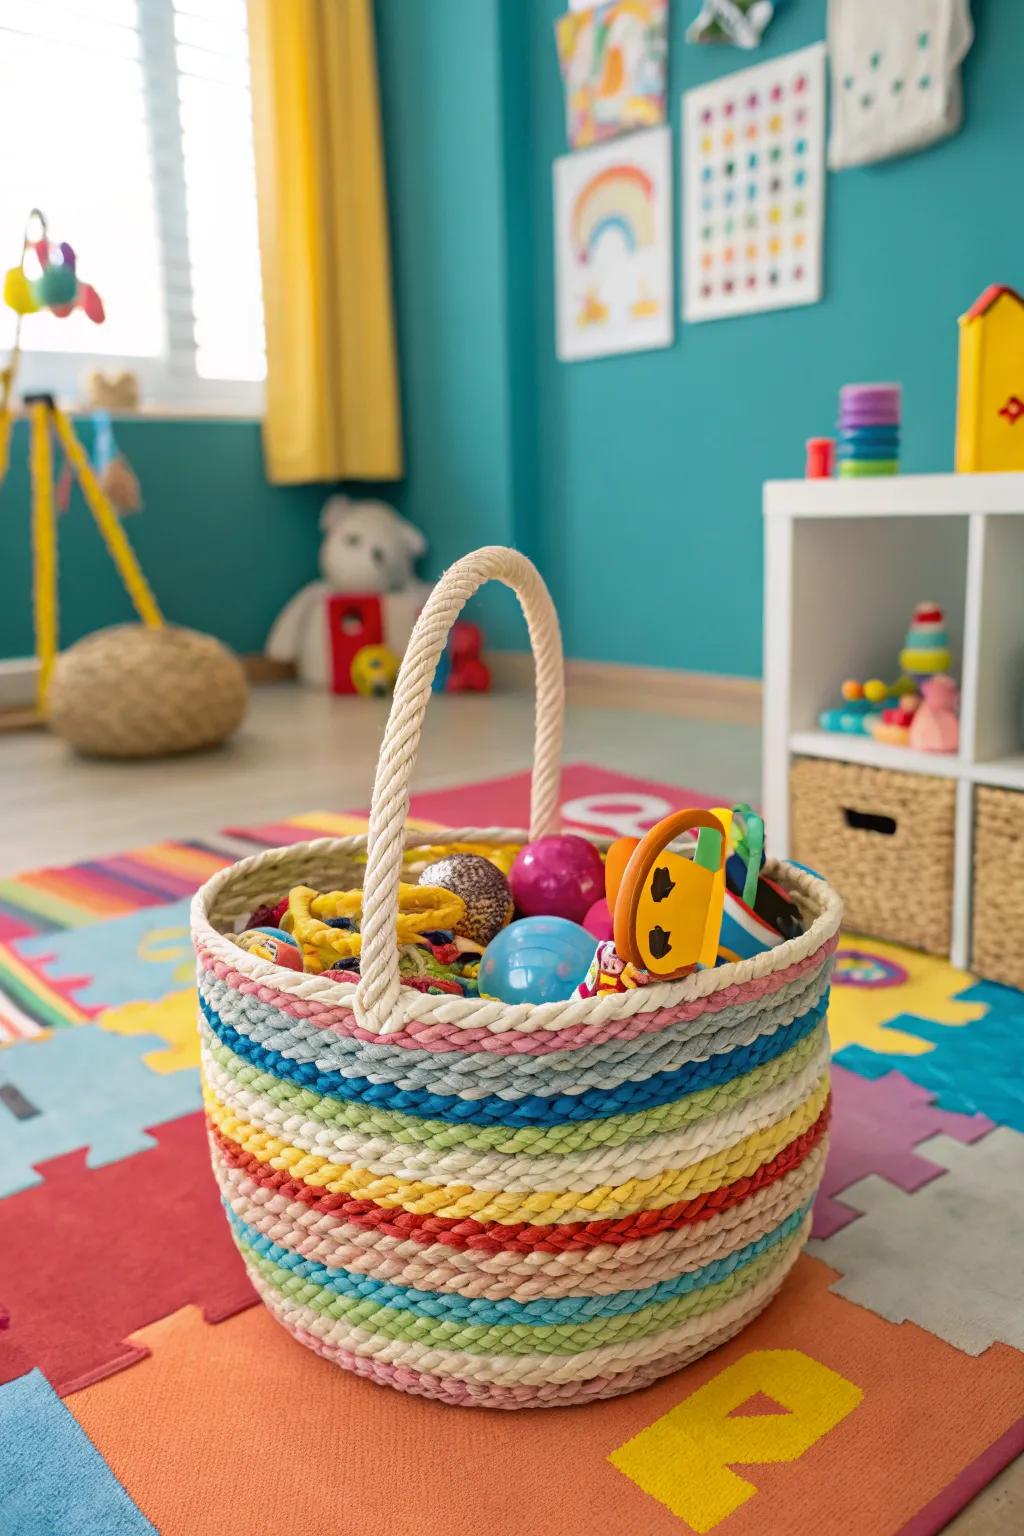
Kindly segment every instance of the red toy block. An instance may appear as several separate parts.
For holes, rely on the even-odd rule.
[[[357,653],[365,646],[378,645],[384,643],[384,626],[381,599],[377,594],[332,594],[326,600],[326,616],[330,665],[330,687],[333,694],[353,694],[357,692],[352,676],[352,664]]]

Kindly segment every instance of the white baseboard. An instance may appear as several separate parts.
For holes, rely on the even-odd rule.
[[[39,664],[35,658],[26,657],[0,661],[0,710],[17,710],[34,705]]]
[[[568,659],[565,666],[568,703],[572,705],[662,713],[754,725],[761,723],[762,680],[721,674],[708,674],[604,662]],[[533,660],[526,652],[487,651],[487,659],[497,684],[505,688],[532,688]]]

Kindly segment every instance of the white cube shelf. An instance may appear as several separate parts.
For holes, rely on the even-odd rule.
[[[969,957],[974,784],[1024,789],[1024,473],[772,481],[765,485],[764,752],[763,802],[769,850],[783,858],[790,850],[789,769],[793,756],[815,756],[956,779],[957,797],[951,959],[965,967]],[[957,756],[929,754],[876,743],[868,737],[825,732],[817,726],[820,710],[839,703],[844,678],[895,677],[904,636],[915,605],[924,600],[939,602],[945,611],[961,694],[961,742]]]

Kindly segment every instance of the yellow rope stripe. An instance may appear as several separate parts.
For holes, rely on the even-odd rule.
[[[161,628],[164,622],[156,601],[114,509],[105,494],[85,453],[65,415],[55,407],[53,417],[58,438],[79,482],[82,492],[140,620],[150,628]]]
[[[48,407],[44,401],[35,401],[30,408],[30,462],[32,493],[32,538],[34,577],[33,600],[36,650],[39,661],[37,692],[39,707],[43,707],[57,652],[58,623],[57,612],[57,574],[54,499]]]
[[[684,1197],[710,1192],[753,1172],[811,1126],[820,1116],[829,1092],[827,1073],[813,1093],[785,1119],[683,1169],[670,1169],[655,1177],[630,1180],[618,1186],[603,1186],[591,1191],[537,1191],[527,1194],[476,1190],[469,1184],[440,1185],[376,1175],[349,1165],[337,1164],[294,1147],[243,1120],[220,1103],[207,1088],[203,1095],[209,1117],[223,1134],[261,1162],[328,1193],[352,1195],[385,1208],[400,1208],[416,1214],[515,1223],[551,1224],[662,1209]]]

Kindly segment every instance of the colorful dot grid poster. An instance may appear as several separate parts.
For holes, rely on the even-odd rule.
[[[818,302],[822,292],[822,243],[824,218],[825,46],[818,44],[688,91],[683,96],[683,317],[692,322]]]
[[[561,157],[554,162],[554,218],[556,285],[557,355],[563,362],[670,345],[673,339],[675,309],[672,284],[672,209],[671,128],[665,127],[634,134],[614,143]]]

